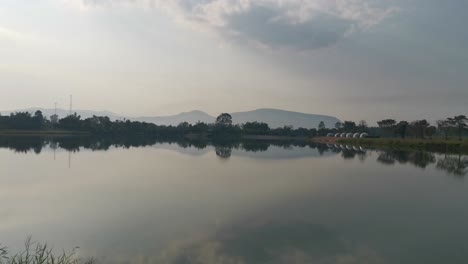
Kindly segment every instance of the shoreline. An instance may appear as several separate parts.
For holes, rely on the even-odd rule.
[[[384,149],[428,151],[432,152],[449,153],[454,153],[452,152],[468,154],[468,142],[467,138],[462,141],[455,139],[448,140],[442,139],[410,139],[388,138],[345,138],[323,137],[318,138],[313,138],[312,141],[325,144],[341,144],[358,145],[363,147],[367,147]]]
[[[94,134],[87,132],[77,131],[55,130],[0,130],[0,136],[52,136],[91,136]],[[248,140],[257,140],[262,141],[262,140],[285,141],[307,141],[311,138],[303,137],[277,136],[265,135],[241,135],[243,136],[235,137],[235,139]],[[183,136],[183,138],[190,139],[195,139],[210,140],[210,138],[205,135],[201,134],[188,134]],[[230,137],[225,137],[228,139]]]
[[[83,136],[90,135],[89,133],[85,132],[76,131],[54,130],[0,130],[0,136]]]

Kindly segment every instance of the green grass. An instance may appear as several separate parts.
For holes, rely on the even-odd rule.
[[[464,153],[468,153],[468,139],[461,141],[454,139],[449,140],[439,139],[409,139],[387,138],[380,138],[376,139],[368,138],[363,139],[359,138],[343,138],[336,141],[339,143],[344,144],[348,144],[359,145],[365,147],[389,148],[394,149],[421,150],[425,150],[429,151],[446,153],[449,152]]]
[[[54,256],[53,249],[46,244],[32,242],[31,238],[28,238],[25,243],[24,250],[18,253],[13,253],[9,252],[8,248],[0,246],[0,264],[94,264],[96,263],[94,259],[88,259],[84,260],[76,257],[76,248],[69,253],[67,253],[64,251],[60,254]]]

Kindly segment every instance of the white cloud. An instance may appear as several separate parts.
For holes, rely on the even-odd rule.
[[[269,47],[286,47],[300,49],[311,49],[324,47],[332,44],[344,37],[355,32],[367,30],[375,26],[393,14],[397,9],[391,6],[386,6],[376,0],[61,0],[75,3],[82,7],[121,5],[137,5],[154,7],[165,11],[177,20],[211,29],[226,37],[248,43],[257,43]]]
[[[33,37],[27,34],[22,33],[18,31],[3,27],[0,27],[0,38],[6,39],[12,41],[23,41],[32,40],[33,38]]]

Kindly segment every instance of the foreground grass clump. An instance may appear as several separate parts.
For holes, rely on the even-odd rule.
[[[338,143],[347,144],[354,144],[366,147],[376,147],[398,149],[420,150],[424,150],[438,152],[459,152],[468,153],[468,140],[461,141],[455,140],[431,139],[406,139],[384,138],[373,139],[373,138],[356,139],[352,138],[345,138],[337,140]]]
[[[7,248],[0,245],[0,264],[95,264],[96,262],[92,259],[83,260],[76,257],[76,248],[69,253],[63,252],[58,255],[54,255],[53,248],[49,247],[46,243],[42,244],[43,243],[32,242],[31,238],[28,238],[25,243],[25,248],[22,252],[18,253],[11,254]]]

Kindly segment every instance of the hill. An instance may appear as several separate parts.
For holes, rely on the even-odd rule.
[[[267,123],[272,128],[287,126],[291,125],[295,128],[303,127],[304,128],[317,128],[322,120],[328,128],[334,127],[335,123],[341,121],[335,117],[324,115],[318,115],[275,109],[264,108],[251,111],[239,112],[231,113],[234,124],[241,124],[247,122],[251,122],[255,121]],[[81,110],[75,110],[83,119],[91,117],[94,115],[99,116],[108,116],[111,120],[124,119],[158,124],[159,125],[171,125],[175,126],[182,122],[187,122],[193,124],[198,122],[211,123],[215,121],[216,117],[199,110],[190,111],[168,116],[155,116],[129,117],[117,114],[113,112],[105,111]],[[26,111],[32,113],[38,110],[42,111],[44,116],[48,117],[54,114],[55,109],[35,108],[10,111],[2,111],[1,115],[8,115],[12,112]],[[67,116],[70,111],[62,109],[57,109],[57,113],[60,118]]]
[[[282,127],[286,125],[290,125],[296,128],[302,127],[305,128],[317,128],[320,122],[323,121],[327,128],[333,128],[336,123],[341,121],[335,117],[323,115],[310,114],[276,109],[258,109],[252,111],[232,113],[233,121],[240,124],[242,123],[256,121],[268,123],[271,128]]]
[[[146,117],[128,118],[131,120],[144,122],[153,123],[160,125],[171,125],[175,126],[183,122],[187,122],[191,124],[194,124],[198,122],[210,123],[214,122],[216,118],[202,111],[195,110],[188,112],[183,112],[175,115],[167,116]]]

